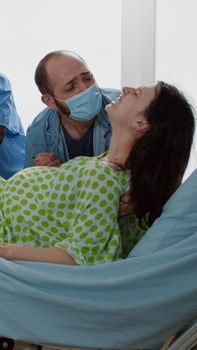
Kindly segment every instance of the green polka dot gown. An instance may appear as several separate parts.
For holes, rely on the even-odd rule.
[[[79,265],[87,264],[91,265],[122,258],[124,249],[117,217],[120,196],[127,191],[130,175],[128,171],[119,171],[112,169],[95,157],[91,158],[85,157],[78,157],[64,164],[60,168],[46,167],[35,167],[24,169],[8,180],[0,179],[0,242],[23,244],[40,247],[56,246],[62,248],[70,254]],[[130,248],[132,244],[132,238],[128,244],[128,238],[126,244]]]

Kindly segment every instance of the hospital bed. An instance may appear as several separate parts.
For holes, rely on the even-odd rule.
[[[197,350],[197,321],[196,321],[186,327],[175,335],[168,338],[159,350]],[[54,344],[53,345],[45,344],[33,344],[20,342],[16,342],[12,339],[0,337],[0,350],[52,350],[56,349],[63,350],[103,350],[98,348],[91,349],[89,348],[79,348],[67,346],[58,346]]]
[[[170,335],[179,334],[169,346],[169,350],[196,350],[197,330],[197,267],[197,169],[179,188],[167,202],[161,215],[131,252],[127,259],[111,263],[100,264],[92,267],[84,266],[67,266],[52,264],[0,260],[0,337],[36,344],[45,348],[52,346],[56,349],[71,349],[75,348],[90,349],[134,350],[141,349],[160,350]]]

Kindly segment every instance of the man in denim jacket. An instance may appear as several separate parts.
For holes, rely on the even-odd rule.
[[[96,83],[95,79],[83,59],[75,53],[68,51],[56,51],[48,54],[41,60],[36,69],[35,76],[36,83],[42,95],[42,100],[48,107],[39,113],[27,130],[26,143],[25,167],[36,165],[43,165],[58,166],[63,162],[80,155],[91,156],[100,154],[106,151],[108,148],[111,135],[111,129],[107,115],[105,111],[105,106],[120,95],[120,91],[113,89],[100,89]]]

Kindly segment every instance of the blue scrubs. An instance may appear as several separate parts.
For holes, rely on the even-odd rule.
[[[0,125],[6,127],[6,133],[4,137],[3,141],[0,145],[0,176],[6,179],[10,177],[15,173],[24,167],[25,143],[25,133],[23,128],[18,114],[16,108],[12,93],[11,86],[9,80],[2,74],[0,74]]]

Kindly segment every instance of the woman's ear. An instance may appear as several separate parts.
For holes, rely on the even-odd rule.
[[[150,124],[147,120],[145,116],[141,115],[140,115],[136,117],[136,121],[135,126],[137,131],[145,133],[146,132],[150,129]]]
[[[57,106],[54,99],[51,95],[47,94],[43,94],[41,98],[42,102],[48,106],[46,107],[57,109]]]

